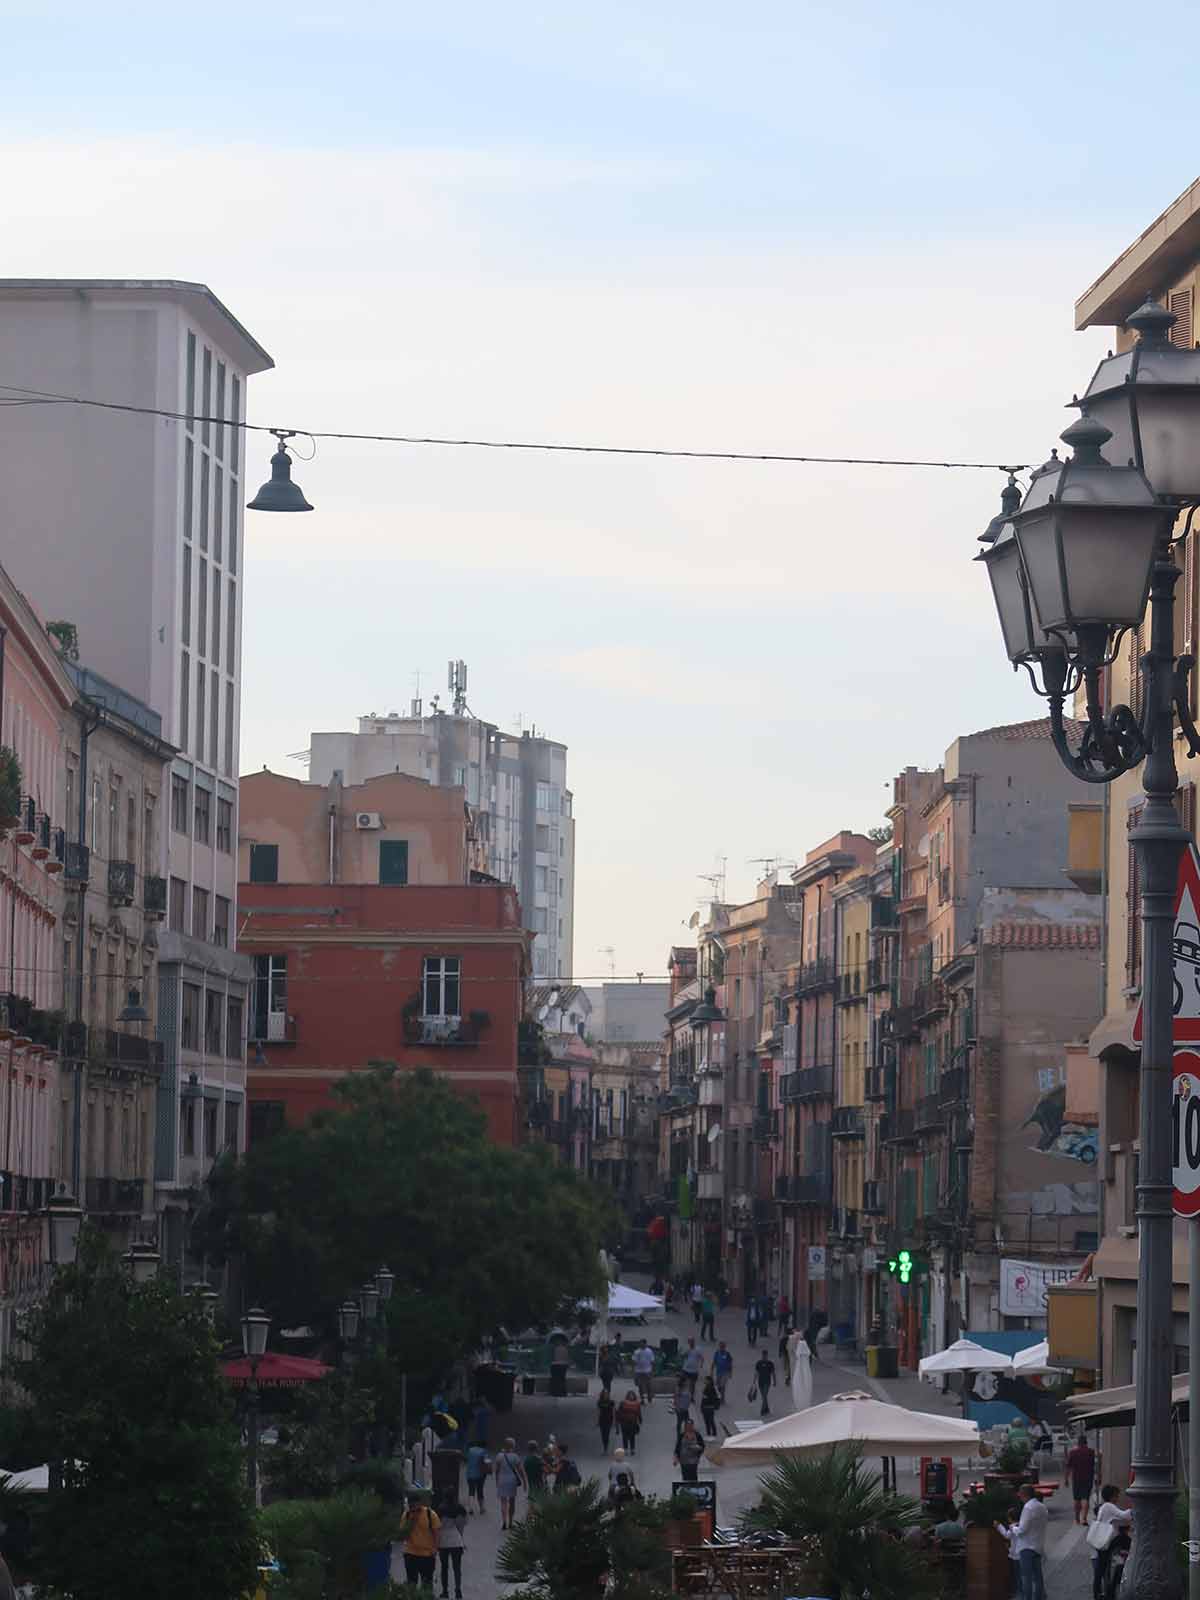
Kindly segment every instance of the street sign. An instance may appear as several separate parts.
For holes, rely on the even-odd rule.
[[[1200,1054],[1192,1050],[1175,1051],[1173,1062],[1172,1136],[1173,1174],[1173,1208],[1175,1215],[1182,1217],[1200,1217]]]
[[[1173,933],[1174,976],[1174,1007],[1173,1040],[1176,1045],[1200,1043],[1200,860],[1195,843],[1191,841],[1181,855],[1175,903],[1175,921]],[[1143,1011],[1140,1002],[1134,1022],[1133,1041],[1139,1045],[1142,1041]]]

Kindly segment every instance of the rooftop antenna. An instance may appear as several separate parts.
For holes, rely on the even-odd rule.
[[[610,979],[615,978],[615,947],[609,946],[604,947],[599,947],[599,953],[608,957],[608,961],[610,972]]]
[[[301,751],[289,754],[286,759],[298,762],[307,767],[310,763],[311,759],[311,753],[308,749]]]
[[[462,659],[451,659],[448,664],[448,689],[451,700],[453,716],[464,716],[466,705],[467,667]]]
[[[712,891],[712,897],[719,903],[725,903],[726,897],[726,877],[727,857],[719,857],[720,865],[719,869],[711,873],[702,873],[697,875],[701,880],[709,883]]]

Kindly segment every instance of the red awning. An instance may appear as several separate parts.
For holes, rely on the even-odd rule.
[[[332,1370],[329,1366],[312,1359],[269,1352],[258,1360],[256,1377],[259,1387],[284,1387],[297,1386],[321,1379]],[[234,1386],[246,1387],[252,1382],[251,1360],[244,1356],[221,1363],[222,1376]]]
[[[660,1242],[667,1239],[669,1231],[667,1222],[665,1217],[658,1215],[651,1221],[646,1230],[647,1236],[651,1241]]]

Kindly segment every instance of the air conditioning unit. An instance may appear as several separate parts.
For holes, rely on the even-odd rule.
[[[381,814],[372,812],[358,812],[356,816],[356,828],[360,830],[379,830],[382,826]]]

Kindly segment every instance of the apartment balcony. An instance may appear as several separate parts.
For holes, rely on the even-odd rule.
[[[944,984],[938,977],[916,986],[913,1009],[916,1021],[920,1023],[934,1021],[946,1014],[948,1007],[947,991]]]
[[[81,884],[87,884],[90,876],[90,850],[86,844],[67,841],[64,845],[64,877],[66,881]]]
[[[792,1076],[796,1079],[790,1098],[797,1100],[813,1100],[832,1097],[833,1091],[833,1065],[807,1066]]]
[[[161,918],[166,916],[168,900],[167,878],[155,875],[147,875],[143,881],[143,910],[147,916]]]
[[[890,1069],[880,1066],[867,1067],[865,1074],[864,1098],[868,1102],[885,1102],[888,1097],[888,1074]]]
[[[699,1088],[694,1079],[683,1079],[672,1082],[667,1090],[659,1096],[659,1107],[662,1114],[689,1110],[699,1103]]]
[[[938,1098],[942,1106],[951,1106],[962,1102],[965,1097],[967,1086],[966,1070],[961,1066],[942,1071],[939,1080]]]
[[[37,1178],[0,1170],[0,1211],[32,1214],[44,1212],[55,1189],[54,1180],[49,1178]]]
[[[871,933],[882,932],[892,933],[898,929],[898,919],[896,902],[888,895],[881,895],[872,897],[870,909],[870,929]]]
[[[136,867],[133,862],[112,860],[107,863],[107,891],[110,903],[114,905],[128,907],[134,903],[136,884]]]
[[[868,992],[884,991],[891,985],[891,979],[892,965],[890,961],[875,956],[867,962],[866,987]]]
[[[132,1067],[145,1072],[161,1073],[164,1062],[164,1047],[160,1041],[113,1029],[89,1029],[88,1052],[90,1059],[102,1061],[109,1065]]]
[[[478,1046],[481,1034],[490,1025],[490,1015],[485,1011],[473,1011],[465,1016],[436,1016],[417,1014],[406,1010],[402,1013],[403,1041],[406,1046],[422,1046],[438,1048],[457,1048]]]
[[[863,1184],[861,1209],[864,1215],[886,1215],[886,1185],[880,1180],[866,1180]]]
[[[848,1239],[860,1237],[861,1231],[858,1210],[842,1207],[835,1207],[831,1218],[830,1235]]]
[[[792,1178],[792,1199],[794,1203],[801,1205],[828,1207],[832,1200],[832,1172],[818,1172]]]
[[[900,1143],[911,1142],[915,1136],[914,1123],[914,1111],[910,1108],[901,1108],[882,1117],[880,1121],[880,1142],[885,1143]]]
[[[830,1129],[832,1138],[849,1138],[860,1139],[865,1136],[865,1121],[863,1108],[858,1106],[838,1106],[833,1109],[831,1118]]]
[[[51,821],[49,815],[44,812],[37,816],[32,854],[35,859],[45,861],[50,857],[52,845]]]
[[[37,813],[36,802],[32,796],[24,796],[18,814],[14,836],[15,842],[19,845],[33,845],[36,837]]]
[[[919,1099],[914,1109],[914,1126],[917,1132],[941,1131],[944,1126],[940,1093],[932,1093]]]
[[[918,1032],[914,1007],[910,1005],[898,1005],[890,1008],[884,1014],[884,1021],[893,1039],[904,1040],[916,1037]]]
[[[859,969],[851,972],[841,974],[837,980],[835,999],[838,1005],[849,1005],[865,1002],[867,992],[864,974]]]
[[[783,1075],[780,1081],[780,1096],[783,1101],[793,1101],[799,1098],[798,1083],[801,1075],[797,1070]]]
[[[780,1115],[778,1110],[758,1111],[754,1116],[751,1133],[752,1141],[756,1143],[768,1143],[780,1138]]]
[[[803,965],[800,970],[797,990],[798,994],[813,993],[833,987],[835,983],[834,963],[830,957],[822,956]]]
[[[66,831],[62,828],[52,830],[50,837],[50,848],[49,857],[45,864],[45,870],[51,874],[56,874],[63,870],[66,847]]]
[[[701,1201],[705,1200],[716,1201],[722,1200],[724,1195],[724,1177],[723,1172],[716,1170],[700,1170],[696,1176],[696,1198]]]
[[[143,1180],[106,1177],[85,1178],[83,1201],[87,1213],[141,1215],[145,1208],[146,1185]]]

